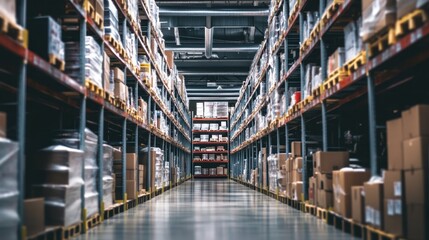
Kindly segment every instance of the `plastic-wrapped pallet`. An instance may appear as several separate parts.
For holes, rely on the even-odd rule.
[[[273,155],[268,156],[267,160],[268,162],[268,168],[269,184],[269,188],[271,191],[275,191],[277,189],[278,185],[277,186],[278,168],[278,160],[276,155],[272,154]]]
[[[113,147],[109,145],[103,143],[103,196],[104,208],[107,208],[113,204],[113,198],[112,194],[113,188],[113,179],[112,175],[113,173],[112,169],[113,159]]]
[[[217,111],[216,111],[218,119],[219,118],[223,118],[228,117],[228,102],[217,102],[216,105]]]
[[[41,184],[32,185],[32,190],[36,197],[45,197],[46,224],[51,225],[58,225],[67,226],[78,223],[81,219],[81,188],[84,183],[82,179],[82,167],[84,156],[84,152],[80,150],[60,145],[54,145],[41,150],[38,154],[39,177],[42,176]]]
[[[113,0],[104,0],[104,31],[106,35],[109,35],[119,42],[121,42],[121,37],[120,37],[118,29],[119,29],[118,10],[112,1]]]
[[[155,170],[155,187],[158,189],[162,187],[163,178],[164,172],[164,155],[163,151],[159,148],[154,148],[155,152],[156,151]]]
[[[213,116],[214,110],[214,102],[204,102],[204,117],[207,118],[211,118],[215,116]]]
[[[85,138],[84,161],[84,165],[85,173],[84,171],[85,193],[85,208],[87,211],[87,216],[89,217],[97,213],[99,209],[98,202],[98,193],[96,184],[97,180],[97,176],[98,168],[96,156],[97,156],[97,147],[98,137],[92,132],[88,129],[85,129]],[[79,137],[79,133],[75,131],[63,131],[58,134],[56,139],[52,140],[56,144],[60,144],[72,148],[79,149],[80,143]]]
[[[18,204],[18,174],[17,170],[18,154],[18,144],[7,139],[0,137],[0,211],[0,236],[5,239],[9,239],[13,240],[18,239],[17,233],[19,220],[18,209],[17,202]]]
[[[362,15],[363,23],[360,35],[365,43],[366,42],[381,31],[386,27],[393,24],[396,20],[396,0],[362,0]]]
[[[86,52],[85,56],[86,62],[85,69],[86,75],[85,73],[86,78],[88,78],[93,81],[99,86],[101,87],[102,85],[102,76],[101,72],[103,64],[103,57],[100,46],[94,39],[94,38],[90,36],[86,36],[85,39]]]

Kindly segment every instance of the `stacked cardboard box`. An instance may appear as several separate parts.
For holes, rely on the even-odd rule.
[[[103,196],[104,208],[108,208],[109,207],[113,204],[113,200],[112,193],[114,192],[114,188],[113,184],[114,178],[112,177],[113,171],[112,172],[113,156],[113,147],[109,145],[105,144],[103,144],[103,178],[102,176],[103,184]]]
[[[291,154],[285,155],[285,159],[287,157],[281,164],[281,170],[285,172],[283,174],[284,178],[282,185],[284,185],[283,192],[286,197],[297,200],[301,198],[302,192],[302,166],[301,147],[301,142],[291,142]]]
[[[33,198],[31,199],[25,199],[24,202],[24,224],[26,228],[28,237],[29,236],[34,236],[44,231],[45,229],[45,202],[44,198]]]
[[[126,187],[126,191],[128,199],[133,199],[137,198],[137,184],[138,178],[137,173],[138,175],[138,169],[137,154],[135,153],[127,153],[126,156],[126,180],[127,178]]]
[[[365,206],[364,187],[362,186],[353,186],[352,189],[352,219],[358,223],[364,223],[365,221]]]
[[[127,95],[128,97],[128,89],[124,82],[125,77],[124,76],[124,72],[120,69],[116,67],[113,69],[114,89],[114,94],[115,98],[117,98],[123,101],[127,102],[128,100]]]
[[[374,36],[378,34],[388,27],[394,24],[396,20],[396,0],[362,0],[362,15],[363,23],[361,31],[361,36],[364,42],[368,41]]]
[[[147,169],[147,171],[150,176],[150,182],[149,189],[146,190],[150,191],[148,192],[156,190],[155,187],[155,178],[157,155],[157,150],[156,148],[152,148],[151,147],[149,156],[150,160],[150,167],[149,169],[148,153],[148,149],[146,148],[140,152],[139,157],[139,162],[143,164],[144,165],[144,169]],[[144,181],[146,185],[146,178]]]
[[[352,207],[351,208],[352,190],[352,186],[362,186],[364,182],[368,181],[370,177],[370,173],[364,169],[357,169],[346,168],[339,170],[332,172],[333,176],[332,183],[333,183],[334,203],[334,211],[344,217],[349,218],[351,217]]]
[[[365,203],[365,222],[369,225],[379,229],[384,230],[384,226],[383,215],[384,211],[383,202],[383,193],[384,183],[381,181],[372,181],[364,183]]]
[[[428,230],[424,224],[411,224],[414,223],[423,223],[428,221],[428,217],[425,213],[428,209],[428,164],[427,160],[429,156],[429,125],[427,124],[429,117],[429,105],[417,105],[403,112],[401,118],[389,121],[387,123],[388,163],[389,170],[385,172],[384,205],[385,210],[384,217],[385,227],[386,231],[405,236],[409,239],[428,239]]]
[[[349,165],[349,152],[327,152],[317,151],[313,156],[313,172],[315,184],[313,191],[314,202],[315,202],[317,207],[324,208],[328,208],[333,207],[333,186],[332,175],[333,171],[341,169]]]

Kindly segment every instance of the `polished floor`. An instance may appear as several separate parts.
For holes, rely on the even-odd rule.
[[[103,222],[104,223],[76,239],[83,239],[116,240],[120,239],[131,240],[138,239],[171,240],[210,240],[218,239],[222,240],[253,239],[257,240],[274,239],[302,240],[307,239],[327,240],[342,239],[354,239],[349,235],[337,230],[312,216],[293,209],[275,200],[232,181],[224,180],[194,180],[185,183],[147,202]]]

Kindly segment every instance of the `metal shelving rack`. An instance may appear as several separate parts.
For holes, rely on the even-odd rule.
[[[208,134],[221,134],[224,136],[228,137],[228,141],[210,141],[206,142],[202,141],[192,141],[192,170],[194,178],[225,178],[229,176],[230,162],[230,157],[229,124],[229,118],[198,118],[194,117],[192,120],[192,126],[196,123],[217,123],[223,121],[227,122],[228,130],[192,130],[193,140],[195,135]],[[226,169],[228,169],[228,174],[219,174],[213,175],[205,174],[195,175],[195,163],[204,166],[216,166],[226,164]],[[203,154],[227,154],[227,160],[210,160],[208,159],[194,160],[194,155],[201,155]],[[225,146],[225,151],[198,151],[194,150],[196,146],[208,146],[206,145],[217,146]]]
[[[25,167],[29,164],[29,146],[33,145],[34,138],[30,139],[28,126],[35,119],[29,118],[40,110],[32,108],[38,106],[48,107],[48,112],[52,112],[52,116],[44,116],[48,118],[57,118],[59,129],[70,127],[80,132],[80,150],[85,148],[84,134],[85,128],[89,128],[98,135],[97,160],[99,172],[97,187],[99,195],[99,215],[104,219],[146,200],[160,192],[152,189],[145,195],[133,201],[127,200],[126,191],[126,171],[123,167],[122,200],[113,206],[121,210],[116,211],[104,209],[103,200],[103,183],[102,178],[103,164],[103,143],[122,145],[122,162],[125,167],[127,148],[133,148],[136,154],[139,150],[139,146],[158,147],[164,151],[165,161],[170,161],[170,167],[179,166],[184,173],[181,177],[180,183],[191,177],[191,118],[189,110],[174,83],[170,89],[163,73],[172,71],[167,68],[161,69],[149,47],[150,39],[155,38],[160,47],[155,50],[160,52],[166,63],[165,55],[160,39],[154,27],[153,19],[144,0],[139,1],[139,13],[142,20],[142,26],[147,24],[147,32],[134,28],[120,0],[113,0],[119,11],[119,20],[122,26],[122,38],[125,39],[126,32],[130,31],[136,35],[137,39],[136,47],[139,53],[144,53],[148,55],[152,66],[161,80],[158,85],[171,103],[168,109],[168,104],[164,103],[155,91],[147,86],[143,82],[126,60],[121,57],[104,37],[103,31],[98,28],[83,6],[87,1],[64,0],[62,6],[69,5],[73,11],[72,15],[78,20],[75,36],[80,43],[81,66],[80,78],[77,82],[28,49],[27,45],[28,39],[20,41],[5,34],[0,34],[0,52],[2,56],[1,69],[7,69],[10,64],[15,66],[9,72],[13,81],[0,81],[0,89],[3,103],[16,101],[15,108],[11,108],[2,104],[10,117],[9,125],[14,129],[7,137],[19,143],[18,164],[18,179],[19,191],[18,212],[21,220],[18,231],[21,239],[26,238],[22,220],[24,216],[23,205],[25,195],[28,186],[25,186],[26,173],[32,170]],[[115,106],[85,87],[85,39],[87,35],[92,35],[112,60],[111,66],[116,66],[122,68],[125,74],[125,82],[128,86],[133,88],[135,103],[141,96],[148,104],[148,119],[149,123],[154,111],[160,110],[167,116],[168,134],[162,133],[154,126],[150,124],[144,124],[132,114]],[[28,5],[26,0],[17,0],[17,23],[25,30],[28,19],[27,10]],[[150,161],[146,171],[146,190],[151,186]],[[86,226],[87,216],[83,214],[82,219],[83,232],[87,231]],[[82,208],[84,213],[84,190],[82,186],[81,194]],[[174,129],[178,131],[178,139],[172,138]],[[179,112],[178,117],[173,116],[172,112]],[[60,16],[65,14],[58,9]],[[16,119],[16,125],[11,124]],[[7,57],[11,62],[6,62]]]
[[[328,57],[340,44],[337,40],[345,25],[352,19],[356,20],[361,14],[361,0],[332,1],[337,7],[326,6],[326,1],[298,0],[290,16],[288,1],[279,0],[275,2],[268,20],[269,26],[274,16],[280,15],[280,8],[285,13],[286,25],[280,31],[277,41],[271,47],[268,39],[271,34],[268,29],[265,33],[265,39],[255,57],[249,74],[257,67],[263,52],[266,48],[272,47],[273,63],[268,63],[262,67],[261,74],[252,87],[250,75],[243,86],[237,103],[231,115],[231,151],[232,177],[236,179],[242,178],[249,179],[250,172],[244,173],[244,159],[248,159],[248,170],[258,167],[257,153],[263,148],[285,146],[285,152],[289,154],[291,141],[302,141],[303,167],[303,183],[304,200],[308,199],[308,186],[307,165],[308,147],[306,143],[317,129],[320,136],[319,149],[326,151],[340,147],[331,138],[340,138],[340,136],[331,137],[330,132],[334,126],[329,126],[329,115],[339,115],[353,103],[368,104],[365,111],[367,130],[369,167],[373,176],[379,174],[381,162],[376,134],[380,127],[382,120],[387,120],[395,114],[385,116],[376,112],[378,88],[382,88],[386,92],[391,91],[398,83],[396,76],[407,74],[412,76],[414,68],[428,60],[429,56],[427,47],[423,47],[429,40],[429,25],[427,21],[397,38],[395,43],[386,47],[378,54],[369,58],[368,49],[364,53],[364,63],[359,65],[355,70],[345,77],[340,78],[338,82],[328,83],[329,78],[327,68]],[[312,96],[308,99],[304,99],[304,94],[296,107],[285,114],[275,119],[264,128],[246,140],[244,132],[246,128],[253,126],[256,114],[261,111],[266,111],[267,100],[274,91],[286,92],[291,86],[304,89],[305,80],[304,63],[313,62],[320,64],[322,71],[322,78],[324,87],[319,96]],[[300,51],[300,47],[304,40],[302,35],[303,29],[303,16],[305,11],[318,11],[321,17],[328,8],[331,12],[306,48]],[[266,90],[263,101],[257,106],[250,110],[250,114],[246,118],[243,114],[255,97],[262,83],[267,81],[269,71],[280,72],[279,53],[288,53],[284,59],[284,74],[277,79],[274,88]],[[296,50],[301,53],[294,59],[289,53]],[[259,174],[258,186],[262,186],[262,174]],[[394,72],[394,74],[381,74],[387,70]],[[286,107],[289,107],[289,100],[286,96]],[[276,190],[264,188],[267,192]]]

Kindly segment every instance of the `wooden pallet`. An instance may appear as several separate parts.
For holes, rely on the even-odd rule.
[[[321,25],[321,27],[323,27],[331,20],[332,16],[336,13],[339,8],[344,2],[344,0],[334,0],[331,5],[327,7],[320,21]]]
[[[28,47],[28,31],[17,24],[16,24],[15,20],[11,19],[7,16],[3,14],[0,11],[0,34],[5,34],[22,44],[24,47]]]
[[[323,90],[323,84],[320,85],[320,86],[315,89],[312,90],[312,96],[314,97],[318,97],[322,94]]]
[[[290,16],[288,20],[288,26],[290,26],[292,22],[299,10],[300,6],[300,0],[298,0],[295,4],[291,11]]]
[[[103,16],[100,14],[96,12],[95,14],[95,18],[94,21],[96,25],[101,29],[99,30],[103,30],[104,28],[104,16]]]
[[[81,235],[80,234],[82,230],[82,224],[80,223],[66,227],[62,227],[62,240],[65,240],[70,239],[79,235]]]
[[[316,206],[308,203],[305,203],[305,213],[310,213],[312,215],[316,215]]]
[[[326,209],[317,207],[316,210],[316,214],[317,218],[324,220],[322,221],[327,221],[328,219],[328,210]]]
[[[126,101],[118,98],[115,98],[115,106],[120,109],[124,111],[125,111],[127,106]]]
[[[122,43],[117,40],[111,35],[105,35],[105,38],[116,51],[126,62],[129,59],[125,49],[122,45]]]
[[[46,227],[43,232],[38,233],[34,235],[30,236],[27,237],[26,240],[45,240],[58,239],[58,240],[62,239],[62,229],[63,228],[55,226],[57,227]]]
[[[350,75],[346,71],[345,72],[343,68],[340,68],[336,70],[329,75],[327,80],[323,83],[323,88],[324,90],[328,90],[335,86],[337,84],[342,81],[342,79]]]
[[[368,47],[368,55],[370,58],[382,52],[392,45],[396,43],[395,28],[391,27],[386,27],[388,28],[384,29],[378,34],[367,41]]]
[[[54,66],[61,71],[64,71],[65,69],[65,62],[64,60],[60,60],[58,57],[53,54],[49,54],[49,63]]]
[[[106,97],[104,97],[106,101],[113,105],[115,105],[115,98],[113,94],[108,91],[106,91],[104,92],[105,96]]]
[[[359,68],[360,67],[366,64],[367,57],[366,56],[366,51],[362,51],[355,57],[351,60],[346,63],[345,64],[343,68],[344,68],[344,71],[347,71],[350,75],[354,72],[356,72]]]
[[[87,229],[87,230],[92,228],[100,224],[101,223],[101,219],[99,214],[96,214],[86,220],[84,223],[85,225],[85,229]]]
[[[96,13],[95,8],[89,0],[85,0],[83,4],[83,7],[85,11],[87,14],[87,16],[92,17],[90,18],[95,19],[95,15]]]
[[[105,93],[104,89],[100,87],[91,80],[90,79],[86,79],[85,82],[85,87],[90,91],[99,96],[103,98],[105,97]]]
[[[412,31],[421,26],[426,22],[429,20],[427,13],[422,9],[417,9],[398,20],[395,25],[395,33],[396,37],[400,37]]]
[[[401,237],[393,234],[387,233],[379,229],[377,229],[371,226],[366,225],[365,227],[366,229],[366,240],[400,240],[405,239]]]

